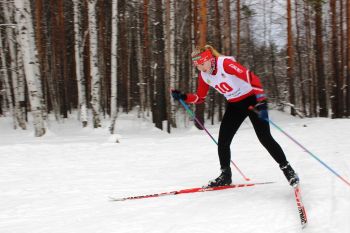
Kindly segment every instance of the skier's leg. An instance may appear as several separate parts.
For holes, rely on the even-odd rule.
[[[268,121],[259,118],[257,114],[253,112],[249,112],[249,117],[252,123],[259,140],[263,146],[267,149],[270,154],[279,165],[285,176],[290,184],[290,185],[294,186],[299,183],[299,179],[297,175],[287,160],[285,155],[280,145],[276,142],[272,136],[270,131],[270,127]]]
[[[209,181],[208,187],[213,187],[217,186],[230,185],[232,182],[232,175],[230,165],[231,156],[230,145],[234,136],[244,119],[247,115],[243,113],[237,109],[234,104],[228,104],[227,108],[220,126],[218,145],[218,151],[221,169],[221,173],[220,176],[213,180]]]
[[[262,145],[263,145],[278,164],[282,166],[287,164],[286,156],[285,155],[280,145],[276,142],[272,136],[270,131],[270,127],[268,122],[264,120],[259,118],[257,114],[253,112],[249,112],[249,117],[252,123],[257,136]]]
[[[234,136],[236,133],[238,129],[246,117],[247,116],[245,112],[239,111],[239,109],[233,103],[229,103],[228,105],[220,126],[218,144],[218,151],[220,162],[221,168],[229,167],[230,166],[231,154],[230,145]]]

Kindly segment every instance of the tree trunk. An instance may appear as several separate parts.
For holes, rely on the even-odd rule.
[[[138,94],[139,102],[138,117],[144,118],[145,117],[146,95],[146,84],[144,78],[144,71],[143,62],[142,64],[144,54],[143,53],[143,41],[142,30],[143,30],[142,26],[143,8],[143,4],[140,4],[138,10],[137,24],[136,37],[136,41],[137,65],[138,73],[137,71],[138,81],[137,85],[140,93]]]
[[[341,88],[340,79],[339,66],[338,59],[339,61],[338,46],[338,39],[337,22],[336,17],[337,19],[336,0],[330,0],[331,20],[331,25],[332,37],[331,41],[332,46],[331,49],[331,54],[332,76],[332,98],[331,96],[332,112],[331,117],[334,118],[339,118],[342,116],[340,107],[342,104]]]
[[[75,68],[77,84],[78,92],[78,103],[79,115],[79,119],[82,123],[82,126],[85,127],[87,126],[87,112],[86,95],[85,80],[83,72],[82,46],[81,45],[82,41],[81,24],[81,10],[80,1],[78,0],[73,0],[74,8],[74,35],[75,39],[74,43],[75,57]]]
[[[298,4],[296,0],[295,3],[295,17],[296,37],[296,42],[295,46],[297,54],[298,60],[298,73],[300,86],[299,84],[298,86],[300,89],[299,95],[301,99],[301,111],[304,116],[308,115],[307,114],[306,109],[306,101],[305,84],[303,74],[303,68],[302,55],[302,51],[300,43],[301,39],[300,38],[300,26],[298,22],[300,21],[299,15]]]
[[[112,29],[111,50],[111,118],[110,133],[113,134],[115,133],[115,127],[117,116],[118,109],[117,108],[117,83],[118,85],[117,78],[117,56],[118,52],[117,48],[118,38],[118,2],[117,0],[113,0],[112,3],[112,24],[111,22]]]
[[[57,49],[59,56],[59,61],[61,65],[59,72],[61,73],[59,84],[60,89],[61,107],[61,113],[63,116],[63,118],[68,118],[68,111],[71,109],[70,104],[68,98],[69,98],[68,93],[69,93],[68,88],[69,90],[68,79],[68,72],[67,54],[65,32],[65,23],[64,10],[63,1],[58,1],[57,4],[57,16],[58,36],[56,42],[58,42],[57,47],[58,45]]]
[[[287,33],[288,31],[287,40],[287,77],[289,89],[289,101],[291,105],[291,115],[296,115],[295,108],[295,95],[293,73],[294,64],[293,63],[294,56],[293,45],[293,41],[292,36],[293,38],[292,25],[292,13],[291,0],[287,0]]]
[[[240,0],[237,0],[236,3],[236,19],[237,23],[236,30],[236,59],[238,60],[240,56],[240,33],[241,27],[240,29],[241,23],[241,12],[240,14],[241,5]]]
[[[0,29],[0,36],[1,60],[1,68],[0,66],[2,80],[2,84],[5,94],[6,98],[5,98],[7,101],[6,107],[8,107],[10,113],[11,113],[13,121],[13,128],[15,129],[17,128],[16,115],[15,109],[14,107],[12,95],[10,82],[8,74],[8,70],[6,62],[6,56],[4,52],[4,47],[2,41],[2,34]]]
[[[149,116],[149,111],[151,108],[152,96],[153,96],[150,91],[151,82],[151,78],[150,76],[151,72],[150,67],[151,67],[150,58],[150,43],[149,39],[150,35],[149,28],[149,15],[148,11],[149,7],[148,8],[149,3],[148,0],[143,0],[143,55],[142,59],[143,69],[144,78],[146,85],[146,103],[145,103],[147,111],[147,116]]]
[[[205,46],[206,45],[207,33],[207,0],[199,0],[199,29],[198,27],[199,35],[198,40],[196,44],[201,47]],[[198,120],[204,124],[205,120],[204,117],[205,107],[205,103],[201,103],[203,104],[197,104],[195,114]],[[195,122],[195,124],[197,128],[202,130],[201,126]]]
[[[324,67],[323,52],[323,44],[322,21],[322,2],[323,1],[319,0],[314,3],[315,19],[315,27],[316,45],[315,50],[316,64],[316,68],[318,87],[318,92],[319,112],[319,116],[322,117],[328,117],[328,111],[326,97],[326,84]]]
[[[13,109],[14,127],[17,128],[17,123],[22,129],[26,129],[25,115],[23,109],[21,106],[21,101],[20,97],[21,93],[20,93],[22,89],[20,84],[24,84],[18,80],[21,78],[16,71],[20,71],[17,66],[17,60],[16,41],[14,34],[14,28],[10,27],[6,27],[6,31],[9,51],[10,55],[10,66],[12,85],[14,101],[14,109],[12,104],[10,106],[11,109]],[[3,9],[6,22],[10,23],[14,21],[12,18],[14,15],[13,7],[13,3],[8,2],[6,6],[8,6],[3,8]],[[2,67],[6,67],[6,59],[2,62],[5,62]],[[10,84],[10,80],[8,80],[8,84]],[[11,102],[12,102],[12,98],[10,94]],[[7,74],[7,70],[6,72],[5,81]],[[2,48],[4,46],[0,46]],[[7,87],[10,88],[10,86]]]
[[[167,51],[165,55],[165,73],[166,77],[165,88],[165,94],[167,109],[167,119],[168,123],[167,128],[169,134],[171,130],[171,126],[176,128],[175,111],[175,103],[172,99],[170,95],[170,90],[175,89],[175,50],[174,45],[175,29],[174,6],[175,2],[172,0],[166,0],[166,20],[165,47],[165,51]]]
[[[162,124],[163,120],[166,120],[166,115],[165,92],[164,68],[164,39],[163,41],[164,34],[163,25],[162,4],[162,0],[154,0],[155,6],[154,5],[155,12],[155,22],[158,22],[154,26],[154,40],[155,38],[154,45],[155,49],[154,50],[154,62],[155,84],[155,101],[153,111],[156,115],[155,122],[156,127],[160,129],[164,129]]]
[[[317,101],[315,87],[316,86],[315,81],[316,83],[315,76],[315,71],[314,52],[312,44],[311,24],[310,15],[310,6],[308,1],[304,0],[304,17],[305,35],[305,39],[307,55],[307,72],[309,103],[309,116],[312,117],[317,116]]]
[[[223,51],[225,55],[230,56],[232,55],[231,43],[231,17],[230,4],[230,0],[224,0],[223,3],[223,23],[224,21],[223,28]],[[237,46],[237,51],[236,58],[238,54],[239,56],[239,50]],[[237,0],[237,4],[239,4],[239,0]],[[239,35],[239,32],[237,32],[237,35]]]
[[[97,16],[98,20],[97,29],[98,37],[97,35],[98,41],[98,54],[100,82],[100,98],[101,110],[104,116],[108,111],[109,113],[109,107],[108,103],[109,99],[108,93],[109,91],[107,87],[108,87],[107,74],[107,58],[106,42],[107,38],[105,17],[106,19],[105,1],[97,1]]]
[[[130,100],[128,88],[129,76],[129,64],[128,41],[128,35],[126,17],[126,1],[124,0],[119,0],[118,3],[120,31],[119,36],[120,36],[119,40],[120,54],[121,59],[120,62],[121,77],[120,78],[121,82],[119,86],[120,86],[120,91],[118,91],[120,99],[121,104],[124,112],[128,112],[130,106],[129,105],[129,100]]]
[[[347,24],[347,34],[346,53],[346,57],[347,62],[346,67],[347,67],[346,72],[346,106],[347,112],[346,116],[349,117],[350,115],[350,1],[347,1],[346,8],[347,8],[346,13],[347,21],[346,26]]]
[[[96,0],[88,0],[89,25],[90,45],[90,58],[91,74],[90,72],[91,78],[91,101],[93,116],[93,124],[94,128],[101,127],[100,114],[100,96],[101,83],[99,71],[98,52],[97,26],[96,21]]]
[[[18,31],[21,43],[21,48],[23,59],[24,67],[28,89],[29,98],[30,100],[31,110],[33,117],[33,121],[35,132],[35,136],[39,137],[44,135],[46,130],[44,125],[43,110],[44,108],[42,92],[41,81],[39,66],[36,55],[37,55],[37,51],[35,42],[33,25],[30,6],[30,2],[27,0],[15,0],[16,15],[16,19],[18,26]]]
[[[45,27],[43,30],[47,35],[45,46],[45,58],[42,65],[44,66],[43,69],[47,76],[47,77],[43,79],[44,85],[47,90],[46,99],[48,107],[48,112],[53,109],[57,122],[61,117],[60,107],[62,102],[60,99],[59,80],[61,80],[61,71],[60,73],[61,67],[59,60],[59,56],[61,48],[57,42],[60,33],[59,33],[57,24],[56,13],[55,0],[52,0],[47,3],[48,11],[47,16],[48,14],[47,21],[42,21],[42,26]]]
[[[343,0],[339,0],[340,8],[340,19],[339,24],[340,28],[339,32],[340,34],[340,40],[339,51],[340,55],[339,64],[339,104],[340,113],[341,117],[345,116],[346,111],[345,102],[345,91],[344,93],[345,87],[345,80],[344,76],[345,72],[345,65],[346,67],[345,60],[345,38],[344,33],[345,35],[344,22],[344,5]]]

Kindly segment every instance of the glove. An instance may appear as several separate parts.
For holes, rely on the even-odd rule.
[[[182,93],[178,90],[173,90],[172,89],[171,94],[175,101],[176,100],[181,100],[179,99],[185,100],[187,99],[187,95]]]
[[[254,107],[254,108],[257,112],[259,118],[263,120],[268,120],[268,113],[267,108],[268,110],[267,101],[265,100],[262,101],[257,103]]]

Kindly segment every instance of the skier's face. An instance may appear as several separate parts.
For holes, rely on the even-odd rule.
[[[211,61],[209,60],[205,61],[204,63],[200,64],[199,64],[196,66],[198,70],[203,72],[208,73],[211,69]]]

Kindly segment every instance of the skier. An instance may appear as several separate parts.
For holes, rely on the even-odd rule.
[[[178,90],[172,90],[172,95],[175,100],[181,99],[188,103],[198,104],[203,103],[207,95],[210,85],[227,98],[227,107],[220,126],[218,144],[218,152],[221,169],[221,174],[216,179],[209,181],[208,187],[213,187],[232,184],[232,175],[230,165],[231,156],[230,145],[235,134],[246,117],[250,118],[257,136],[259,140],[278,164],[291,186],[296,187],[299,182],[299,178],[287,160],[285,155],[279,144],[275,141],[270,132],[270,128],[268,120],[267,101],[262,85],[258,76],[237,62],[233,57],[223,56],[210,45],[194,49],[192,55],[192,62],[199,71],[197,93],[189,93],[185,94]],[[257,112],[250,111],[252,105]]]

